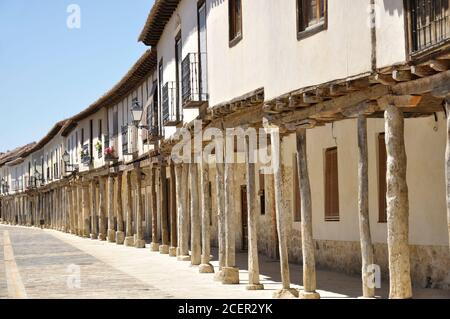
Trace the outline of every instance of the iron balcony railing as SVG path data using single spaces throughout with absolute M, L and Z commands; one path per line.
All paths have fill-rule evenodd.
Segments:
M 450 9 L 449 11 L 450 0 L 410 0 L 407 2 L 410 19 L 410 39 L 411 53 L 415 53 L 430 49 L 441 44 L 450 38 Z
M 90 146 L 89 144 L 85 144 L 84 146 L 83 144 L 82 150 L 80 155 L 81 159 L 81 163 L 85 165 L 87 165 L 91 164 L 92 158 L 90 152 Z
M 163 124 L 166 126 L 175 126 L 182 121 L 182 113 L 178 96 L 177 91 L 178 88 L 176 82 L 168 82 L 163 86 L 162 95 L 162 110 Z
M 182 62 L 182 103 L 184 108 L 198 108 L 205 104 L 209 100 L 207 82 L 206 53 L 189 53 Z

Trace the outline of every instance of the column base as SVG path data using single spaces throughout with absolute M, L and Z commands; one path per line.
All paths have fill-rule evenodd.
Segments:
M 191 261 L 191 257 L 188 255 L 184 255 L 182 256 L 178 256 L 177 259 L 178 261 L 189 262 Z
M 125 240 L 125 236 L 124 232 L 120 231 L 117 231 L 115 237 L 116 235 L 116 244 L 119 245 L 123 245 Z
M 135 247 L 139 249 L 145 248 L 146 247 L 146 243 L 145 240 L 139 239 L 138 238 L 135 242 Z
M 176 257 L 177 255 L 177 247 L 170 247 L 169 250 L 169 256 L 172 257 Z
M 262 284 L 251 284 L 246 286 L 246 290 L 253 291 L 260 290 L 264 290 L 264 285 Z
M 273 298 L 276 299 L 295 299 L 299 297 L 299 292 L 298 290 L 293 288 L 288 288 L 290 289 L 281 289 L 273 293 Z
M 160 254 L 169 254 L 169 246 L 167 245 L 161 245 L 160 244 L 159 249 Z
M 113 243 L 117 242 L 116 241 L 115 238 L 115 234 L 116 234 L 115 230 L 111 229 L 108 229 L 107 234 L 107 238 L 108 242 Z
M 311 300 L 316 299 L 320 299 L 320 294 L 316 292 L 309 292 L 301 291 L 299 294 L 299 298 L 302 299 Z
M 127 236 L 129 237 L 125 237 L 124 245 L 128 247 L 134 247 L 134 236 Z
M 230 267 L 223 267 L 222 270 L 223 276 L 222 280 L 222 284 L 227 285 L 234 285 L 239 284 L 239 270 L 238 268 Z
M 101 233 L 98 235 L 98 240 L 102 241 L 106 241 L 106 235 Z
M 156 243 L 152 242 L 150 246 L 150 250 L 153 252 L 159 252 L 159 243 Z
M 90 234 L 90 238 L 93 240 L 94 240 L 98 239 L 98 235 L 96 234 Z
M 207 263 L 209 264 L 201 264 L 199 267 L 199 273 L 204 274 L 210 273 L 214 273 L 215 271 L 214 272 L 214 268 L 211 264 Z

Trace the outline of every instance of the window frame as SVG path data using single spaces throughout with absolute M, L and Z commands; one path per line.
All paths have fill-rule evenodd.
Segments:
M 296 0 L 296 13 L 297 35 L 297 40 L 301 40 L 309 37 L 328 29 L 328 0 L 324 0 L 324 13 L 323 22 L 320 21 L 312 26 L 304 26 L 302 11 L 304 1 L 311 1 L 309 0 Z M 318 1 L 320 4 L 320 0 L 315 0 Z
M 243 36 L 243 17 L 242 4 L 242 0 L 228 0 L 228 13 L 229 35 L 229 47 L 231 48 L 235 46 L 242 40 Z M 239 1 L 240 7 L 241 18 L 239 22 L 239 24 L 237 24 L 235 15 L 236 11 L 235 9 L 236 7 L 236 1 Z M 238 25 L 239 29 L 235 27 Z

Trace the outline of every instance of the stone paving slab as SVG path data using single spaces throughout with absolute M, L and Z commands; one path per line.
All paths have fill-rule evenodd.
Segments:
M 198 267 L 192 267 L 189 262 L 179 262 L 174 258 L 144 249 L 120 246 L 110 243 L 87 239 L 56 231 L 21 227 L 0 226 L 0 235 L 5 229 L 9 231 L 17 264 L 29 298 L 168 298 L 191 299 L 271 299 L 274 291 L 281 288 L 279 263 L 260 255 L 261 281 L 265 286 L 265 291 L 247 291 L 244 286 L 248 283 L 247 258 L 246 253 L 237 253 L 236 260 L 240 270 L 241 285 L 226 286 L 213 280 L 214 274 L 198 274 Z M 361 285 L 360 278 L 331 271 L 317 270 L 318 291 L 322 298 L 356 298 L 360 296 Z M 414 298 L 450 298 L 450 291 L 431 289 L 415 289 Z M 8 296 L 3 263 L 3 245 L 0 245 L 0 299 Z M 302 269 L 300 265 L 290 265 L 292 287 L 300 289 Z M 70 288 L 67 282 L 76 267 L 80 268 L 80 288 Z M 388 283 L 384 281 L 381 288 L 376 293 L 382 297 L 388 297 Z M 218 261 L 214 260 L 213 265 L 218 271 Z

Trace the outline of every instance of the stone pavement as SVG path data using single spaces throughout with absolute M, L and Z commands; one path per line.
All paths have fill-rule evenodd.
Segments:
M 191 267 L 189 262 L 179 262 L 174 258 L 152 252 L 148 249 L 138 249 L 82 238 L 52 230 L 43 230 L 35 228 L 15 227 L 0 225 L 0 298 L 17 297 L 8 285 L 13 285 L 17 278 L 13 280 L 6 278 L 13 263 L 5 260 L 5 230 L 10 239 L 16 264 L 27 298 L 154 298 L 237 299 L 264 299 L 271 298 L 273 292 L 281 287 L 278 262 L 260 256 L 262 281 L 266 289 L 262 291 L 246 291 L 245 286 L 248 281 L 246 254 L 237 253 L 237 262 L 240 269 L 241 285 L 226 286 L 214 281 L 212 274 L 198 274 L 198 267 Z M 319 270 L 317 274 L 319 291 L 323 298 L 357 298 L 360 294 L 361 285 L 359 277 L 354 277 L 330 271 Z M 414 291 L 414 298 L 450 298 L 450 291 L 430 289 L 419 289 Z M 291 277 L 293 283 L 301 283 L 301 266 L 291 264 Z M 382 282 L 382 289 L 376 291 L 382 298 L 387 296 L 388 282 Z M 218 269 L 218 262 L 213 260 L 213 265 Z M 292 286 L 296 288 L 302 288 L 298 285 Z

